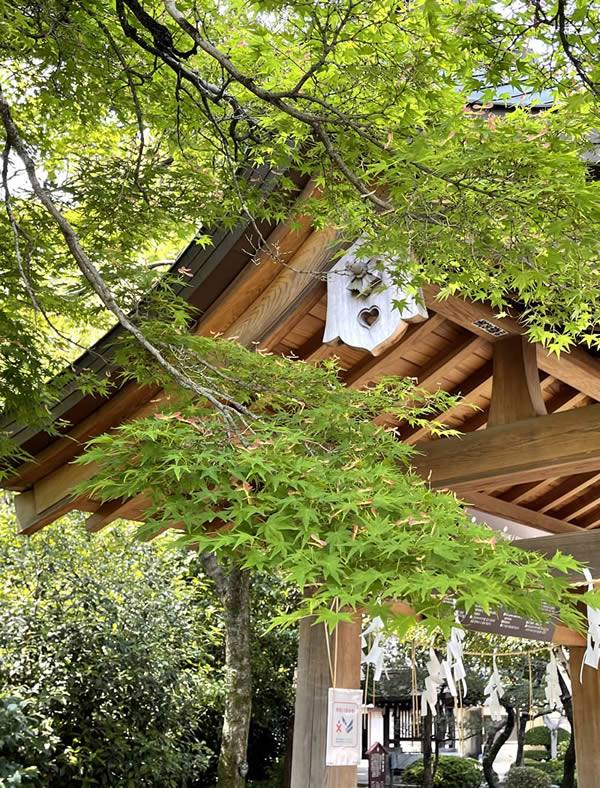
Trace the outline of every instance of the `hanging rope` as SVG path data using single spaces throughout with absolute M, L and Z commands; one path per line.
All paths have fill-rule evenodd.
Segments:
M 418 685 L 416 667 L 416 642 L 413 640 L 411 654 L 411 685 L 412 713 L 411 718 L 413 739 L 416 740 L 420 738 L 420 717 L 418 695 Z
M 531 653 L 528 653 L 528 670 L 529 692 L 529 714 L 530 720 L 533 720 L 535 714 L 534 709 L 533 686 L 532 674 L 532 670 Z

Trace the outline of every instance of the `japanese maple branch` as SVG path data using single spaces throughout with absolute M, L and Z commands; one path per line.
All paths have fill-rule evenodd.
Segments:
M 38 179 L 34 162 L 27 150 L 12 116 L 10 108 L 0 85 L 0 117 L 6 133 L 7 146 L 15 151 L 23 163 L 32 189 L 42 205 L 57 223 L 72 257 L 93 290 L 107 309 L 114 315 L 121 326 L 134 337 L 163 370 L 167 372 L 178 385 L 207 400 L 223 418 L 231 431 L 237 433 L 236 419 L 243 417 L 252 417 L 252 413 L 242 405 L 227 397 L 222 402 L 219 398 L 219 394 L 195 382 L 188 376 L 182 373 L 146 338 L 142 332 L 130 319 L 116 301 L 113 294 L 100 273 L 83 249 L 74 229 L 57 207 L 47 190 L 43 187 Z M 249 426 L 244 420 L 243 425 L 247 430 Z

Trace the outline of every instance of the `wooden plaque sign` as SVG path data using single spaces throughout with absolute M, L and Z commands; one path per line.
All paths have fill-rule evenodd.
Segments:
M 462 625 L 467 629 L 481 632 L 535 640 L 547 642 L 551 642 L 556 626 L 556 609 L 546 605 L 544 611 L 550 617 L 546 623 L 526 619 L 505 610 L 501 610 L 498 615 L 492 613 L 486 614 L 478 605 L 470 614 L 459 613 L 459 619 Z
M 368 784 L 369 788 L 385 788 L 386 776 L 386 762 L 387 750 L 378 741 L 369 748 L 367 753 L 368 763 Z

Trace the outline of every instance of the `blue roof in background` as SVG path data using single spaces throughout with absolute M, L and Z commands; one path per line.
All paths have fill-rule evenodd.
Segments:
M 551 91 L 547 90 L 539 92 L 535 92 L 531 90 L 523 89 L 519 90 L 512 85 L 506 84 L 495 89 L 495 95 L 491 100 L 494 106 L 511 108 L 520 107 L 531 107 L 548 108 L 554 104 L 554 97 Z M 482 100 L 487 91 L 476 91 L 469 95 L 469 103 L 475 103 Z

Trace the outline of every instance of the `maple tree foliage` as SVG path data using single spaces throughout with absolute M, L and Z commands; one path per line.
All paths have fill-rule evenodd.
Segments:
M 208 369 L 239 410 L 234 426 L 191 393 L 173 392 L 168 409 L 93 439 L 79 463 L 99 463 L 100 471 L 80 488 L 100 500 L 146 496 L 148 501 L 141 537 L 172 526 L 183 530 L 174 544 L 188 544 L 247 570 L 268 572 L 276 568 L 297 587 L 314 589 L 297 606 L 273 619 L 275 624 L 288 625 L 309 614 L 333 628 L 359 611 L 383 617 L 388 629 L 401 637 L 422 617 L 424 628 L 449 634 L 456 609 L 470 611 L 477 603 L 486 611 L 504 606 L 523 616 L 545 620 L 544 603 L 558 605 L 563 622 L 580 629 L 585 623 L 571 593 L 566 573 L 579 567 L 574 558 L 558 553 L 550 559 L 518 549 L 502 536 L 472 522 L 454 493 L 435 491 L 410 469 L 414 449 L 398 441 L 395 429 L 375 425 L 374 418 L 383 411 L 416 424 L 429 423 L 431 410 L 452 402 L 448 395 L 423 392 L 411 381 L 389 377 L 361 392 L 340 383 L 334 361 L 315 366 L 248 350 L 229 340 L 182 335 L 180 341 L 194 358 L 207 360 L 205 370 L 189 371 L 204 378 Z M 122 350 L 132 377 L 141 374 L 146 381 L 151 369 L 128 342 Z M 392 603 L 400 599 L 412 606 L 415 615 L 396 614 Z
M 313 176 L 322 193 L 306 204 L 317 225 L 334 224 L 348 241 L 365 235 L 365 251 L 380 256 L 400 283 L 436 282 L 442 291 L 490 301 L 500 313 L 517 301 L 531 338 L 560 351 L 576 341 L 594 342 L 600 304 L 597 287 L 598 186 L 593 177 L 598 106 L 597 12 L 579 0 L 515 3 L 435 1 L 398 3 L 392 0 L 174 2 L 170 0 L 40 0 L 0 4 L 4 210 L 0 230 L 3 265 L 3 401 L 21 415 L 43 417 L 48 391 L 42 384 L 74 351 L 69 342 L 84 323 L 96 327 L 123 319 L 158 273 L 146 264 L 172 257 L 173 249 L 193 237 L 210 244 L 210 228 L 285 218 L 290 209 L 280 189 L 267 198 L 241 171 L 264 163 L 280 174 L 282 186 L 294 186 L 286 174 L 294 170 Z M 37 395 L 23 408 L 24 393 Z

